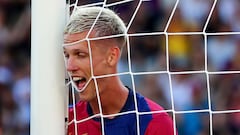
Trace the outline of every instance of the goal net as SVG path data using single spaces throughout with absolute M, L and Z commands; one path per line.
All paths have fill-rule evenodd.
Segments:
M 162 106 L 165 110 L 172 118 L 174 122 L 174 133 L 178 132 L 179 135 L 213 135 L 240 134 L 240 53 L 240 4 L 239 0 L 69 0 L 69 17 L 80 7 L 97 6 L 112 9 L 117 12 L 127 25 L 127 44 L 124 48 L 120 62 L 118 66 L 118 74 L 125 85 L 138 92 Z M 67 84 L 69 87 L 69 106 L 73 107 L 79 101 L 78 92 L 71 83 L 72 81 L 68 79 Z M 67 121 L 67 125 L 74 123 L 75 125 L 97 116 L 93 116 L 86 119 L 80 120 Z M 162 113 L 157 111 L 155 112 L 136 112 L 140 114 Z M 100 118 L 107 117 L 100 113 Z M 125 115 L 133 112 L 124 112 Z M 98 77 L 108 77 L 108 75 Z M 103 129 L 102 134 L 106 134 Z M 104 130 L 104 123 L 102 127 Z

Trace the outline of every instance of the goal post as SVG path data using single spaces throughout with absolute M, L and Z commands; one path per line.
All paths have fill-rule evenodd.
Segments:
M 31 135 L 65 135 L 65 122 L 64 120 L 66 107 L 65 103 L 66 96 L 64 64 L 64 60 L 62 51 L 63 35 L 63 30 L 66 20 L 66 0 L 32 0 L 32 14 L 31 45 L 31 122 L 31 127 L 30 131 Z

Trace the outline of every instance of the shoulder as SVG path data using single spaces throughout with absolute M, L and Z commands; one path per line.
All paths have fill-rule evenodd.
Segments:
M 87 102 L 80 102 L 82 101 L 79 102 L 76 104 L 70 107 L 69 108 L 69 119 L 70 121 L 73 120 L 74 114 L 75 112 L 77 115 L 77 120 L 83 119 L 87 117 L 88 117 L 87 106 Z
M 158 104 L 151 100 L 145 97 L 138 93 L 137 92 L 137 97 L 136 95 L 138 102 L 138 107 L 140 112 L 144 112 L 148 111 L 146 112 L 153 111 L 160 111 L 164 110 L 163 107 L 162 107 Z
M 153 135 L 151 134 L 158 135 L 162 134 L 165 135 L 174 135 L 174 126 L 171 118 L 167 115 L 163 113 L 159 113 L 161 114 L 153 114 L 157 116 L 154 116 L 154 117 L 149 124 L 146 130 L 145 135 Z
M 151 111 L 160 111 L 164 110 L 164 108 L 158 104 L 151 100 L 145 97 L 145 99 Z
M 86 111 L 87 106 L 87 102 L 85 102 L 79 101 L 81 102 L 77 102 L 76 104 L 69 107 L 69 112 L 73 112 L 75 107 L 76 112 L 77 111 Z M 81 109 L 80 110 L 80 108 L 81 108 Z
M 155 112 L 152 114 L 152 119 L 149 123 L 145 133 L 145 135 L 153 135 L 151 134 L 160 135 L 160 134 L 167 135 L 174 135 L 174 128 L 173 121 L 169 114 L 167 112 L 163 111 L 165 109 L 159 105 L 151 100 L 146 98 L 145 99 L 148 104 L 151 111 L 161 111 L 159 113 L 155 113 Z

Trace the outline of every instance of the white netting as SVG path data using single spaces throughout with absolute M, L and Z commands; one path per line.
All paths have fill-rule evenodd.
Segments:
M 96 76 L 91 76 L 97 86 L 97 79 L 112 76 L 119 75 L 124 83 L 135 91 L 140 93 L 164 107 L 166 112 L 172 116 L 174 123 L 179 135 L 184 135 L 188 134 L 195 135 L 201 134 L 206 135 L 211 135 L 240 134 L 240 65 L 240 17 L 239 13 L 240 9 L 240 2 L 236 0 L 131 0 L 79 0 L 74 1 L 70 1 L 69 13 L 73 13 L 78 7 L 93 6 L 100 6 L 106 8 L 114 9 L 124 21 L 127 26 L 127 45 L 124 49 L 119 65 L 119 73 L 115 74 Z M 145 112 L 130 111 L 111 115 L 102 115 L 101 105 L 99 106 L 101 113 L 79 121 L 75 120 L 68 122 L 77 124 L 95 117 L 101 116 L 102 134 L 104 134 L 104 122 L 103 118 L 108 117 L 133 113 L 140 115 L 152 113 L 160 113 L 163 111 Z M 73 105 L 79 100 L 74 87 L 72 87 L 70 97 L 70 105 Z M 90 39 L 87 35 L 88 46 L 90 47 L 90 41 L 99 39 Z M 120 35 L 114 35 L 102 38 L 111 38 Z M 100 98 L 97 92 L 98 101 L 100 105 Z M 139 124 L 137 124 L 137 129 L 139 134 Z M 71 79 L 67 85 L 71 85 Z M 137 123 L 140 121 L 137 116 Z M 76 118 L 76 112 L 73 117 Z M 93 70 L 91 64 L 91 72 Z

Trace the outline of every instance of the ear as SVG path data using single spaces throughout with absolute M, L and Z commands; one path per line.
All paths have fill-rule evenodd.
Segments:
M 119 61 L 121 53 L 121 50 L 117 47 L 113 47 L 109 49 L 108 57 L 107 58 L 107 62 L 109 66 L 113 66 L 117 65 L 118 61 Z

